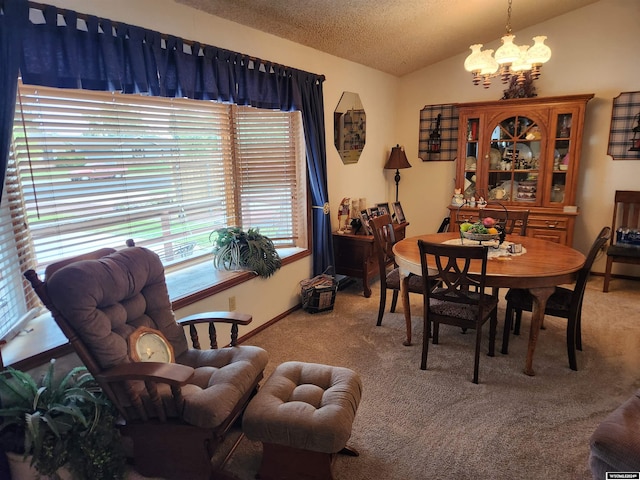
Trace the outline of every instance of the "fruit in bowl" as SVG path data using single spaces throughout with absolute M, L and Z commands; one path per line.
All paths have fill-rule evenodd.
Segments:
M 483 222 L 477 222 L 473 223 L 465 222 L 460 225 L 460 230 L 462 233 L 485 234 L 489 234 L 489 228 L 496 230 L 492 225 L 488 227 L 483 224 Z
M 465 222 L 460 225 L 460 231 L 463 232 L 463 233 L 468 231 L 472 226 L 472 224 L 468 222 Z
M 491 217 L 486 217 L 483 221 L 479 221 L 474 223 L 465 222 L 460 225 L 460 231 L 462 236 L 469 239 L 482 241 L 498 239 L 501 232 L 494 226 L 498 223 Z M 486 219 L 489 219 L 489 222 L 485 222 Z
M 486 217 L 482 219 L 482 224 L 487 228 L 489 228 L 494 227 L 497 222 L 494 218 L 490 217 Z

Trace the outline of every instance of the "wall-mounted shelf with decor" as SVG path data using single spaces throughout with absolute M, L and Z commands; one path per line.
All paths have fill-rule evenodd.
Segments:
M 633 142 L 640 140 L 640 91 L 634 92 L 624 92 L 614 99 L 612 113 L 608 147 L 607 154 L 611 156 L 614 160 L 640 160 L 640 148 Z
M 419 157 L 424 161 L 453 161 L 456 157 L 457 152 L 458 130 L 458 110 L 455 104 L 441 104 L 439 105 L 426 105 L 420 112 L 419 141 Z M 438 139 L 439 143 L 437 150 L 434 150 L 432 141 L 435 133 L 439 135 Z M 438 115 L 440 115 L 440 120 L 438 125 Z

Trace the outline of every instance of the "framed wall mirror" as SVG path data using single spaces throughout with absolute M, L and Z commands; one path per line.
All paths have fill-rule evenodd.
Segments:
M 334 112 L 334 142 L 337 149 L 344 164 L 350 164 L 357 163 L 364 147 L 366 138 L 366 117 L 364 109 L 358 94 L 350 92 L 343 92 L 340 100 Z

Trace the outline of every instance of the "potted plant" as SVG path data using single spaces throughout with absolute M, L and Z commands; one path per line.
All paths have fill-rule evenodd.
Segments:
M 273 243 L 269 238 L 259 233 L 259 229 L 249 228 L 246 232 L 238 227 L 225 227 L 213 231 L 209 237 L 213 245 L 214 267 L 228 270 L 239 269 L 247 269 L 255 272 L 262 277 L 266 279 L 281 267 L 281 260 Z
M 0 446 L 4 451 L 21 455 L 26 459 L 30 459 L 30 465 L 40 475 L 59 480 L 62 470 L 68 472 L 67 476 L 76 479 L 119 479 L 124 477 L 126 459 L 116 422 L 116 411 L 85 367 L 76 367 L 63 376 L 56 377 L 54 370 L 55 360 L 52 360 L 40 381 L 36 382 L 30 374 L 9 367 L 0 374 Z

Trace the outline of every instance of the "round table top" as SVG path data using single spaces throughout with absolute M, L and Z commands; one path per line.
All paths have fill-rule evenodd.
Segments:
M 545 240 L 524 236 L 510 235 L 505 239 L 511 242 L 522 244 L 526 250 L 525 254 L 490 259 L 487 264 L 486 285 L 490 287 L 503 287 L 530 288 L 554 286 L 575 281 L 577 271 L 584 265 L 585 257 L 582 253 L 568 246 Z M 396 243 L 393 248 L 396 261 L 401 269 L 416 274 L 421 274 L 421 268 L 420 255 L 417 242 L 420 239 L 427 242 L 440 243 L 460 237 L 458 232 L 447 232 L 422 235 L 406 238 Z M 471 271 L 473 274 L 474 268 L 472 263 Z M 479 266 L 476 271 L 480 271 Z

